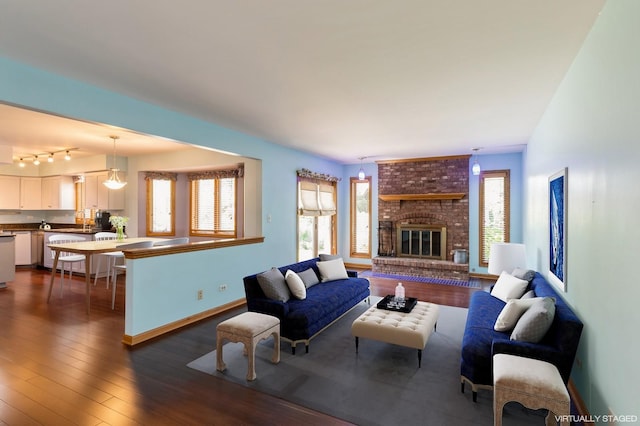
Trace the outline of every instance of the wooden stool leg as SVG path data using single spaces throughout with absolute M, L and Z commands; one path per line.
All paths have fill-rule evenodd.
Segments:
M 216 367 L 217 371 L 223 372 L 226 368 L 226 366 L 224 362 L 223 361 L 223 341 L 224 337 L 219 333 L 216 340 Z
M 254 381 L 256 377 L 255 368 L 255 343 L 254 339 L 248 339 L 244 342 L 247 353 L 248 361 L 248 368 L 246 380 L 250 381 Z
M 272 363 L 279 363 L 280 361 L 280 344 L 279 331 L 275 330 L 272 334 L 272 335 L 274 339 L 274 351 L 272 359 Z
M 494 419 L 494 426 L 502 426 L 502 421 L 503 407 L 505 403 L 503 399 L 501 394 L 494 389 L 494 399 L 493 403 Z

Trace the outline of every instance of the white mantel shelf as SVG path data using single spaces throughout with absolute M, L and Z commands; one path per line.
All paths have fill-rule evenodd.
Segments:
M 458 200 L 464 198 L 465 193 L 423 193 L 421 194 L 380 194 L 378 199 L 385 201 L 406 201 L 429 200 Z

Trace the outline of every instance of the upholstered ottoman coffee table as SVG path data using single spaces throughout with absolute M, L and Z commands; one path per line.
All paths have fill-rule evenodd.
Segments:
M 251 381 L 256 379 L 255 366 L 255 347 L 260 341 L 273 336 L 274 340 L 274 350 L 272 358 L 272 363 L 278 363 L 280 360 L 280 320 L 276 317 L 264 314 L 252 312 L 244 312 L 244 313 L 219 323 L 216 328 L 217 335 L 216 340 L 216 369 L 222 372 L 227 368 L 223 360 L 223 342 L 225 339 L 231 342 L 240 342 L 244 344 L 244 352 L 248 357 L 248 363 L 247 380 Z
M 360 337 L 384 342 L 417 349 L 418 353 L 418 367 L 421 367 L 422 352 L 431 334 L 435 330 L 437 323 L 439 308 L 436 304 L 418 301 L 410 313 L 399 312 L 371 307 L 352 323 L 352 335 L 355 336 L 356 352 L 358 351 Z

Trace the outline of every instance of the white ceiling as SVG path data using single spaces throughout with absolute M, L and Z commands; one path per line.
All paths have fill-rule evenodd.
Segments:
M 380 159 L 470 154 L 473 148 L 483 148 L 479 153 L 522 151 L 606 0 L 418 0 L 188 0 L 177 2 L 152 0 L 91 2 L 83 0 L 31 0 L 3 2 L 0 24 L 0 55 L 225 126 L 274 142 L 347 163 L 357 163 L 359 156 Z M 80 146 L 85 139 L 99 140 L 111 149 L 104 126 L 92 127 L 83 122 L 75 140 L 72 126 L 33 136 L 36 127 L 24 117 L 17 121 L 4 119 L 5 109 L 0 109 L 0 143 L 31 149 L 48 146 Z

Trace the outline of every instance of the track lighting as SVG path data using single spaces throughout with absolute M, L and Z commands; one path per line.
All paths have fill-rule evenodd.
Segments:
M 33 164 L 37 166 L 41 163 L 39 157 L 47 157 L 47 163 L 53 163 L 55 159 L 55 155 L 59 153 L 65 153 L 64 159 L 68 161 L 72 159 L 71 158 L 70 152 L 79 149 L 74 147 L 75 148 L 67 148 L 55 151 L 41 152 L 37 154 L 20 154 L 19 158 L 18 167 L 25 167 L 24 162 L 26 160 L 33 159 Z

